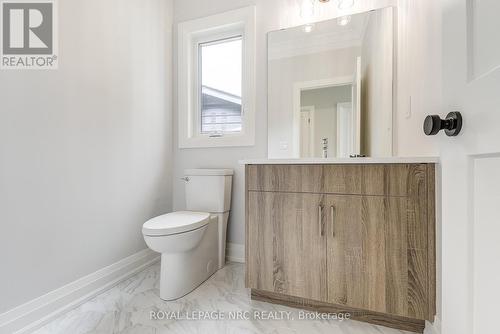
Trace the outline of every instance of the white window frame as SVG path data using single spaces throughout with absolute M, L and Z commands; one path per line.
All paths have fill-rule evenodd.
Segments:
M 179 148 L 221 147 L 238 146 L 253 146 L 255 142 L 255 5 L 244 8 L 185 22 L 179 24 L 178 30 L 178 134 Z M 237 36 L 241 34 L 243 51 L 242 72 L 242 131 L 237 133 L 225 133 L 221 136 L 212 136 L 208 134 L 201 134 L 200 112 L 199 71 L 199 58 L 198 45 L 205 42 Z

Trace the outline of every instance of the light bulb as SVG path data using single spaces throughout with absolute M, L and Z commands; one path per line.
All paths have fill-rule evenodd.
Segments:
M 339 26 L 344 26 L 348 25 L 351 21 L 351 16 L 349 15 L 346 16 L 338 17 L 337 22 Z
M 344 9 L 348 9 L 354 6 L 354 0 L 339 0 L 338 7 L 338 8 L 342 10 Z

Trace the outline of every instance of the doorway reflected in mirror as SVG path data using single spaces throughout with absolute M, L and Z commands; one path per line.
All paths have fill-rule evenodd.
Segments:
M 353 146 L 357 138 L 355 127 L 356 122 L 353 110 L 352 90 L 354 86 L 350 83 L 316 88 L 309 88 L 300 91 L 300 158 L 329 157 L 349 157 L 350 153 L 354 150 Z

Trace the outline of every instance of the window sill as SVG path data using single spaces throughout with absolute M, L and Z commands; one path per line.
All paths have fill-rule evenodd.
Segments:
M 203 136 L 197 137 L 183 138 L 179 143 L 179 149 L 194 148 L 207 148 L 228 147 L 232 147 L 255 146 L 255 141 L 253 136 L 242 134 L 236 135 L 232 135 L 228 134 L 220 137 L 213 137 Z

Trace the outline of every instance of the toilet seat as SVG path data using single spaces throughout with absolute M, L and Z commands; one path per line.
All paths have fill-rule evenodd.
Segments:
M 180 212 L 174 212 L 159 216 L 149 220 L 143 226 L 142 231 L 144 236 L 163 236 L 177 234 L 191 231 L 202 227 L 208 224 L 210 220 L 210 214 L 205 212 L 178 211 Z

